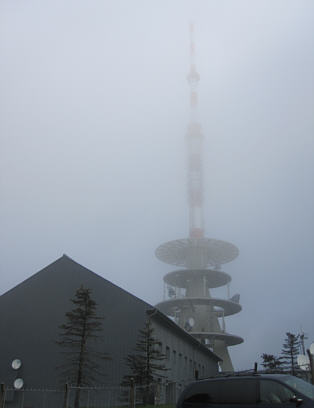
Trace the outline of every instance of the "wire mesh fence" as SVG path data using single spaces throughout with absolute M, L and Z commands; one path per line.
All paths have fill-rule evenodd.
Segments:
M 2 387 L 0 391 L 0 408 L 116 408 L 135 408 L 139 406 L 156 405 L 162 405 L 161 389 L 159 385 L 153 384 L 149 386 L 132 386 L 128 387 L 124 386 L 84 387 L 74 387 L 66 385 L 63 389 L 35 389 L 27 388 L 18 390 L 11 387 Z
M 46 389 L 25 389 L 17 390 L 8 386 L 4 391 L 0 399 L 1 403 L 0 408 L 6 408 L 10 407 L 15 408 L 22 408 L 43 407 L 47 408 L 58 407 L 63 407 L 64 396 L 65 394 L 64 390 Z

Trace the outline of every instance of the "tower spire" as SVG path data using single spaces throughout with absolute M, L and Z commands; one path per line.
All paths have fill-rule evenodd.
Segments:
M 195 60 L 194 24 L 190 23 L 190 69 L 187 78 L 190 89 L 190 122 L 188 126 L 187 135 L 188 161 L 188 186 L 189 208 L 189 234 L 190 238 L 204 238 L 204 233 L 203 199 L 202 150 L 203 137 L 201 132 L 201 128 L 197 120 L 198 95 L 197 88 L 200 78 L 200 77 L 196 69 Z
M 197 115 L 196 117 L 197 112 L 198 98 L 197 88 L 200 77 L 196 69 L 195 56 L 195 52 L 194 29 L 194 25 L 192 22 L 190 25 L 190 70 L 187 77 L 188 82 L 190 86 L 190 108 L 191 116 L 190 118 L 191 122 L 197 122 Z

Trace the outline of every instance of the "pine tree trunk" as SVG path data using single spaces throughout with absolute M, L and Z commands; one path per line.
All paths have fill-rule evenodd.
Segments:
M 83 326 L 81 343 L 79 359 L 79 364 L 77 382 L 76 386 L 78 387 L 76 390 L 74 408 L 79 408 L 80 402 L 80 387 L 82 383 L 82 373 L 84 354 L 86 346 L 86 316 L 84 322 Z M 86 310 L 85 308 L 85 312 L 86 314 Z
M 79 408 L 80 400 L 80 390 L 81 392 L 80 388 L 77 388 L 75 394 L 75 399 L 74 406 L 75 408 Z

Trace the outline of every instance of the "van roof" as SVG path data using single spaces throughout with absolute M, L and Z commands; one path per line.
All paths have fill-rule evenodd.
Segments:
M 261 373 L 255 372 L 251 373 L 245 372 L 241 372 L 239 373 L 224 373 L 214 376 L 200 379 L 198 382 L 200 381 L 217 380 L 223 380 L 227 378 L 229 379 L 234 378 L 256 378 L 258 377 L 263 378 L 276 379 L 274 378 L 281 379 L 290 375 L 291 374 L 279 373 Z

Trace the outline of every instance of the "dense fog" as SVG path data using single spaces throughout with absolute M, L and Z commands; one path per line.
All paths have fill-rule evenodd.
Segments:
M 314 6 L 313 0 L 216 0 L 198 1 L 40 0 L 2 0 L 0 5 L 1 149 L 1 193 L 0 216 L 1 238 L 1 295 L 65 253 L 79 263 L 153 305 L 163 297 L 163 275 L 174 268 L 157 260 L 153 252 L 163 242 L 188 236 L 188 218 L 185 133 L 189 118 L 189 90 L 186 78 L 189 68 L 189 23 L 194 20 L 197 64 L 199 75 L 199 116 L 204 136 L 204 183 L 206 236 L 231 242 L 240 249 L 239 258 L 222 268 L 232 276 L 231 293 L 241 293 L 242 312 L 226 319 L 227 330 L 244 338 L 244 343 L 230 350 L 236 369 L 252 368 L 263 352 L 278 354 L 287 331 L 308 333 L 307 346 L 314 340 L 313 308 L 314 222 Z M 224 288 L 215 292 L 226 296 Z

